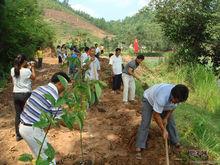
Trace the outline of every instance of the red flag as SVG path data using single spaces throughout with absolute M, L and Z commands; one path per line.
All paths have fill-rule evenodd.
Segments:
M 134 52 L 136 55 L 139 51 L 138 42 L 137 37 L 134 41 Z

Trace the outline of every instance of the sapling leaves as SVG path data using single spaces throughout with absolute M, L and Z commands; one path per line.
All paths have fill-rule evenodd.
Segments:
M 51 115 L 45 112 L 41 112 L 40 119 L 40 120 L 34 123 L 33 126 L 39 128 L 43 129 L 44 128 L 48 127 L 50 124 L 50 120 L 48 119 L 52 116 L 48 116 Z
M 55 107 L 59 107 L 65 104 L 66 103 L 66 99 L 63 97 L 61 97 L 56 101 L 55 106 Z
M 67 81 L 63 76 L 58 75 L 58 78 L 60 82 L 61 82 L 65 89 L 67 89 L 68 82 Z
M 75 117 L 71 112 L 65 111 L 64 110 L 64 114 L 60 117 L 64 120 L 63 121 L 67 127 L 71 130 L 73 129 L 73 125 L 75 121 Z
M 52 114 L 45 112 L 42 111 L 40 116 L 40 120 L 34 123 L 33 126 L 36 127 L 43 129 L 44 128 L 48 127 L 50 124 L 54 126 L 57 124 L 57 120 L 55 120 L 54 116 Z
M 95 86 L 95 90 L 98 101 L 101 95 L 101 88 L 98 82 L 97 84 L 96 82 Z
M 88 100 L 91 100 L 92 94 L 91 93 L 91 89 L 89 85 L 87 87 L 87 96 Z
M 42 158 L 40 158 L 36 160 L 36 165 L 49 165 L 51 163 L 47 160 L 43 160 Z
M 83 63 L 87 63 L 91 60 L 88 58 L 86 59 L 85 59 Z
M 91 97 L 90 104 L 93 105 L 94 104 L 96 100 L 96 96 L 94 92 L 91 93 Z
M 45 94 L 44 97 L 49 101 L 51 101 L 49 102 L 53 105 L 51 106 L 55 106 L 56 101 L 54 97 L 50 94 Z
M 81 131 L 84 125 L 84 118 L 83 114 L 79 112 L 78 114 L 77 112 L 76 119 L 76 120 L 79 125 Z
M 53 147 L 52 147 L 50 143 L 47 143 L 48 148 L 45 150 L 45 154 L 46 154 L 48 158 L 46 159 L 50 162 L 54 159 L 55 155 L 55 151 Z
M 107 84 L 103 81 L 98 81 L 99 84 L 101 88 L 103 88 L 107 86 Z
M 34 138 L 36 142 L 40 145 L 42 145 L 42 142 L 36 138 Z
M 73 79 L 74 77 L 74 80 L 80 79 L 79 78 L 80 75 L 79 72 L 76 72 L 74 75 Z
M 33 156 L 30 154 L 25 153 L 25 154 L 20 155 L 19 160 L 20 161 L 27 162 L 31 162 L 33 160 Z

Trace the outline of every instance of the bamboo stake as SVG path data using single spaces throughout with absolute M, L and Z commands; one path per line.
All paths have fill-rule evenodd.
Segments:
M 170 165 L 169 160 L 169 156 L 168 143 L 166 138 L 165 142 L 166 154 L 166 165 Z

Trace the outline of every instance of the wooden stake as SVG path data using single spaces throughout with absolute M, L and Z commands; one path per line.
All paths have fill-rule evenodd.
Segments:
M 170 165 L 169 160 L 169 156 L 168 143 L 167 138 L 165 141 L 166 155 L 166 165 Z

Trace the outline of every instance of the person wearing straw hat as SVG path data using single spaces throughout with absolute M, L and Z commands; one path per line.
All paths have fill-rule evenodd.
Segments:
M 142 120 L 137 133 L 136 144 L 136 153 L 137 151 L 136 157 L 137 159 L 141 159 L 141 150 L 146 148 L 146 143 L 148 136 L 151 121 L 152 115 L 160 129 L 163 137 L 167 142 L 167 139 L 169 139 L 170 145 L 171 143 L 174 147 L 179 148 L 180 146 L 178 133 L 177 132 L 173 114 L 172 114 L 178 104 L 187 100 L 189 92 L 188 88 L 184 85 L 180 84 L 176 85 L 170 84 L 161 83 L 163 84 L 157 84 L 151 87 L 144 91 L 142 105 Z

